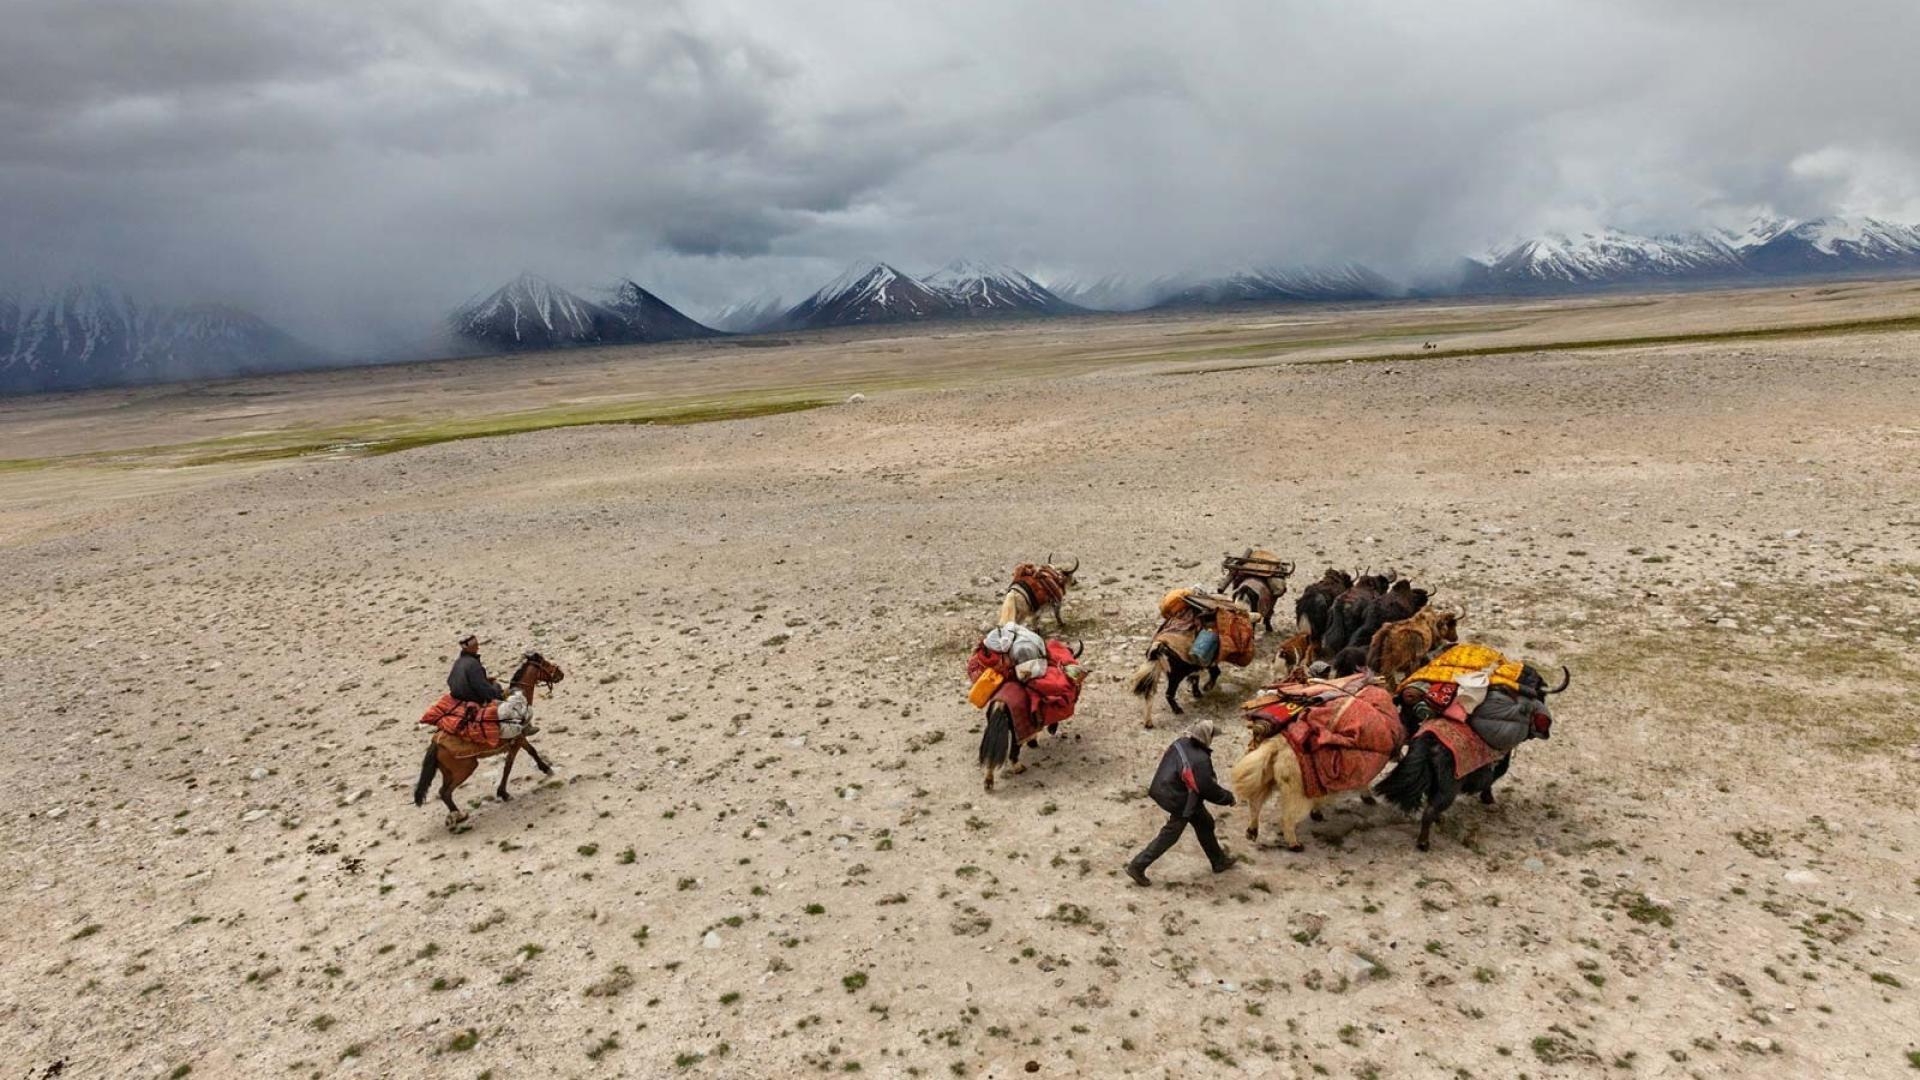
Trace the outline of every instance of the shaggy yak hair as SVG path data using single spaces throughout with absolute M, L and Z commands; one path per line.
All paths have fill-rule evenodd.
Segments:
M 1377 802 L 1367 790 L 1335 793 L 1316 800 L 1307 798 L 1298 756 L 1287 738 L 1273 733 L 1265 721 L 1255 721 L 1250 749 L 1231 767 L 1231 784 L 1236 797 L 1248 803 L 1250 817 L 1246 835 L 1249 841 L 1257 840 L 1262 810 L 1267 800 L 1277 794 L 1280 801 L 1279 823 L 1285 847 L 1294 852 L 1305 851 L 1297 834 L 1298 823 L 1309 818 L 1320 820 L 1320 807 L 1342 796 L 1357 794 L 1366 805 Z
M 1383 678 L 1389 692 L 1397 691 L 1400 680 L 1417 670 L 1435 649 L 1458 641 L 1458 624 L 1466 615 L 1426 606 L 1405 619 L 1383 625 L 1375 632 L 1366 651 L 1365 664 L 1367 669 Z

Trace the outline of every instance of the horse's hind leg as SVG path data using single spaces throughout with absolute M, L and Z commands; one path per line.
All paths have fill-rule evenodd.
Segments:
M 1063 632 L 1065 631 L 1065 626 L 1061 611 L 1061 602 L 1056 602 L 1050 606 L 1056 622 L 1057 629 Z
M 443 768 L 439 797 L 448 809 L 447 824 L 448 828 L 452 828 L 467 819 L 467 814 L 459 809 L 452 797 L 453 784 L 451 773 Z
M 496 797 L 503 802 L 511 799 L 508 788 L 508 784 L 512 768 L 520 748 L 523 744 L 523 740 L 516 739 L 509 749 L 504 761 L 502 773 L 496 791 Z

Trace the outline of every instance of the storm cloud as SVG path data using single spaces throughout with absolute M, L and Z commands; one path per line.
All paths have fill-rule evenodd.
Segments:
M 104 275 L 169 299 L 230 299 L 332 348 L 371 349 L 404 338 L 454 304 L 527 268 L 577 287 L 631 275 L 694 313 L 769 292 L 797 297 L 853 259 L 884 258 L 916 271 L 961 256 L 1008 261 L 1044 275 L 1155 274 L 1204 266 L 1356 259 L 1404 275 L 1520 232 L 1608 224 L 1654 232 L 1741 220 L 1761 210 L 1801 217 L 1850 212 L 1920 221 L 1920 78 L 1908 54 L 1920 34 L 1920 7 L 1907 0 L 1818 3 L 1540 0 L 1528 3 L 1301 2 L 970 4 L 444 0 L 0 0 L 0 281 L 20 288 L 75 275 Z

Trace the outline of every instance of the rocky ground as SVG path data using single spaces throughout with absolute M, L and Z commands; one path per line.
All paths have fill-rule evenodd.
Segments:
M 1167 375 L 1120 371 L 958 390 L 898 392 L 815 412 L 685 427 L 592 427 L 242 469 L 75 471 L 64 498 L 44 473 L 17 474 L 4 536 L 8 801 L 0 813 L 0 1076 L 1193 1076 L 1912 1076 L 1920 1065 L 1920 798 L 1920 333 L 1880 335 Z M 1299 561 L 1302 583 L 1327 565 L 1400 569 L 1471 611 L 1470 636 L 1575 672 L 1550 741 L 1521 748 L 1497 809 L 1458 804 L 1424 855 L 1394 809 L 1342 803 L 1295 854 L 1243 840 L 1244 810 L 1224 814 L 1233 870 L 1214 877 L 1189 839 L 1138 889 L 1118 869 L 1161 822 L 1142 790 L 1175 722 L 1146 731 L 1126 686 L 1166 587 L 1214 580 L 1220 553 L 1253 544 Z M 1013 564 L 1054 552 L 1083 560 L 1066 613 L 1097 669 L 1076 717 L 991 794 L 982 791 L 961 664 Z M 553 778 L 518 764 L 509 803 L 492 799 L 498 758 L 458 793 L 473 817 L 458 833 L 410 799 L 425 736 L 413 720 L 440 691 L 456 636 L 488 635 L 495 672 L 537 647 L 569 673 L 540 711 Z M 1242 746 L 1236 702 L 1271 674 L 1262 662 L 1188 712 L 1220 720 L 1222 769 Z

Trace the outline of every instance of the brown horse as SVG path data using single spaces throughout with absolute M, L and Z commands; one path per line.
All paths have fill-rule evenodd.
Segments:
M 505 753 L 507 757 L 495 796 L 504 801 L 509 799 L 508 782 L 515 759 L 521 750 L 525 750 L 543 774 L 551 775 L 553 770 L 525 736 L 502 742 L 499 746 L 468 753 L 464 747 L 458 754 L 437 731 L 426 752 L 414 794 L 416 805 L 422 805 L 437 769 L 441 780 L 439 796 L 448 809 L 447 825 L 450 830 L 469 818 L 453 801 L 452 792 L 464 783 L 477 768 L 479 759 Z M 528 652 L 509 682 L 510 687 L 521 691 L 531 706 L 540 683 L 545 683 L 550 689 L 564 678 L 564 672 L 537 652 Z

